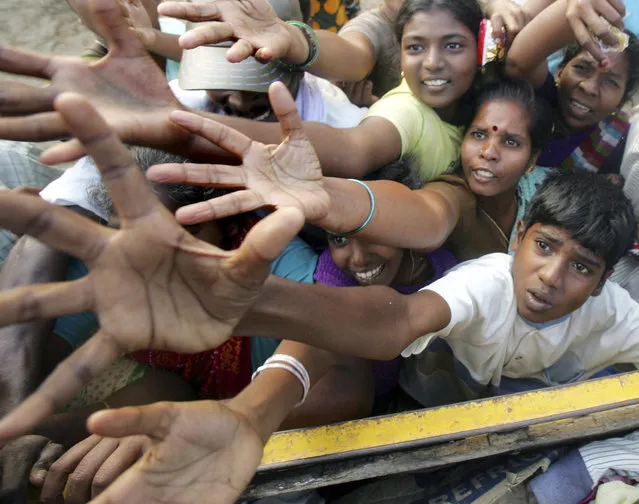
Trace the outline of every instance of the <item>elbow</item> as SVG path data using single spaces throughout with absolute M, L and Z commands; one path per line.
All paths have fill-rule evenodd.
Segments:
M 526 79 L 527 75 L 526 69 L 524 67 L 516 58 L 509 55 L 506 60 L 505 71 L 508 77 L 515 79 Z

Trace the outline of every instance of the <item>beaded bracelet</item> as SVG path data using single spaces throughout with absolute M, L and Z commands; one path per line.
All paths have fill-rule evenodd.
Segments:
M 370 212 L 364 222 L 360 226 L 353 230 L 343 233 L 335 234 L 337 233 L 330 233 L 334 236 L 339 237 L 348 237 L 358 233 L 365 229 L 370 222 L 374 214 L 376 206 L 375 195 L 367 184 L 359 180 L 355 179 L 347 179 L 350 181 L 355 182 L 359 184 L 365 188 L 368 194 L 371 204 Z
M 305 23 L 294 21 L 287 21 L 288 24 L 295 26 L 302 32 L 309 46 L 309 54 L 307 60 L 301 64 L 291 64 L 278 60 L 277 62 L 277 66 L 285 70 L 293 72 L 293 71 L 300 72 L 307 70 L 318 58 L 320 49 L 320 41 L 314 29 Z

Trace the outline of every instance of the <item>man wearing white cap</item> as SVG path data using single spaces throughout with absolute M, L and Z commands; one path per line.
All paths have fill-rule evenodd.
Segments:
M 270 84 L 276 81 L 282 81 L 294 97 L 302 120 L 321 122 L 339 128 L 348 128 L 358 125 L 365 115 L 368 109 L 355 106 L 339 88 L 328 81 L 305 72 L 293 71 L 280 64 L 273 62 L 264 64 L 251 57 L 239 63 L 230 63 L 225 56 L 230 44 L 206 45 L 183 51 L 178 80 L 170 83 L 172 91 L 184 105 L 191 108 L 263 121 L 275 121 L 266 93 Z M 303 18 L 298 0 L 268 0 L 278 16 L 285 21 L 302 22 Z

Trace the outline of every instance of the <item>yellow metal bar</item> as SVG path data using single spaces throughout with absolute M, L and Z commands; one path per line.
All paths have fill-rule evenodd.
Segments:
M 260 468 L 305 461 L 309 462 L 318 457 L 342 456 L 363 450 L 369 451 L 393 445 L 418 442 L 425 444 L 444 439 L 453 439 L 484 432 L 514 428 L 519 425 L 543 422 L 639 402 L 639 371 L 607 378 L 583 382 L 578 384 L 457 404 L 448 406 L 342 423 L 328 426 L 277 433 L 267 443 Z

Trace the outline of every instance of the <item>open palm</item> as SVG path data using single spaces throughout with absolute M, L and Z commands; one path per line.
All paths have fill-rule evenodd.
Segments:
M 261 459 L 265 442 L 258 434 L 247 417 L 233 408 L 232 401 L 226 404 L 213 401 L 198 401 L 187 403 L 158 403 L 153 405 L 100 412 L 90 419 L 88 427 L 95 432 L 112 437 L 142 434 L 149 436 L 153 442 L 143 456 L 92 502 L 99 504 L 127 502 L 131 504 L 164 503 L 169 502 L 177 504 L 198 502 L 216 504 L 235 502 L 252 478 Z
M 182 183 L 220 187 L 235 187 L 244 189 L 212 200 L 183 207 L 176 214 L 179 221 L 184 224 L 192 224 L 216 219 L 266 206 L 288 206 L 300 209 L 309 223 L 321 219 L 328 211 L 331 199 L 323 186 L 323 177 L 319 161 L 313 148 L 304 131 L 292 97 L 283 84 L 274 82 L 269 89 L 269 96 L 272 107 L 280 122 L 283 140 L 280 145 L 266 145 L 252 140 L 241 133 L 217 122 L 188 112 L 179 111 L 171 113 L 171 119 L 183 128 L 239 157 L 243 161 L 240 166 L 201 164 L 173 164 L 157 165 L 148 170 L 147 177 L 157 183 Z
M 232 40 L 236 43 L 227 51 L 227 58 L 232 62 L 239 62 L 250 56 L 254 56 L 263 61 L 267 61 L 285 58 L 294 42 L 285 24 L 280 20 L 267 0 L 217 0 L 213 2 L 163 2 L 157 9 L 163 15 L 203 24 L 189 30 L 186 35 L 179 38 L 182 48 L 191 49 L 199 46 Z
M 126 149 L 88 102 L 78 95 L 62 94 L 54 104 L 70 132 L 82 143 L 101 171 L 122 224 L 119 230 L 108 229 L 71 212 L 33 197 L 9 192 L 0 193 L 0 225 L 18 233 L 28 234 L 85 262 L 91 271 L 88 276 L 77 281 L 13 289 L 0 294 L 0 324 L 4 325 L 86 311 L 96 312 L 101 329 L 58 367 L 33 395 L 0 422 L 0 440 L 5 440 L 27 432 L 45 417 L 64 405 L 82 386 L 104 369 L 119 355 L 143 348 L 167 349 L 180 352 L 196 352 L 217 347 L 231 335 L 232 330 L 260 293 L 261 286 L 269 273 L 270 262 L 276 258 L 301 228 L 304 218 L 296 208 L 281 209 L 257 224 L 237 251 L 225 252 L 188 234 L 156 198 Z
M 69 136 L 68 128 L 60 116 L 53 108 L 53 101 L 61 92 L 75 92 L 85 97 L 100 113 L 123 141 L 175 151 L 196 159 L 202 156 L 210 158 L 213 146 L 204 144 L 192 144 L 188 133 L 169 121 L 169 112 L 182 108 L 171 91 L 163 73 L 131 29 L 116 0 L 90 0 L 89 6 L 108 43 L 109 54 L 97 61 L 79 57 L 66 57 L 42 54 L 8 47 L 0 47 L 0 71 L 42 78 L 51 81 L 45 88 L 9 81 L 2 82 L 3 98 L 0 102 L 0 138 L 24 141 L 46 141 Z M 74 160 L 83 154 L 82 144 L 71 140 L 53 148 L 43 158 L 44 162 L 53 163 Z

